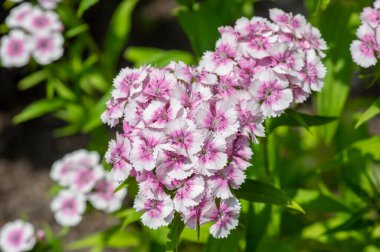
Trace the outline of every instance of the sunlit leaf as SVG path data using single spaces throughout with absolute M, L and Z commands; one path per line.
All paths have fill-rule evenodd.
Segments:
M 132 12 L 134 8 L 138 1 L 139 0 L 122 0 L 114 12 L 110 22 L 108 32 L 106 36 L 105 43 L 105 57 L 107 57 L 108 61 L 111 66 L 114 66 L 126 44 L 127 39 L 130 31 L 131 25 L 131 20 Z
M 349 148 L 351 148 L 359 150 L 362 155 L 365 156 L 369 156 L 375 160 L 379 161 L 380 159 L 380 136 L 374 136 L 369 138 L 358 141 L 352 144 Z
M 364 123 L 371 119 L 377 115 L 380 114 L 380 98 L 379 98 L 367 109 L 359 119 L 355 126 L 356 129 Z
M 303 209 L 295 202 L 291 200 L 280 190 L 269 184 L 259 181 L 255 180 L 247 179 L 240 189 L 236 190 L 235 193 L 238 197 L 252 202 L 269 203 L 267 204 L 281 205 L 294 210 L 301 213 L 305 213 Z
M 84 12 L 92 6 L 99 2 L 99 0 L 81 0 L 80 3 L 77 13 L 77 16 L 80 17 L 82 16 Z
M 14 117 L 12 121 L 14 124 L 18 124 L 35 118 L 56 110 L 60 108 L 65 105 L 66 102 L 62 100 L 56 99 L 43 99 L 45 100 L 40 100 L 32 103 L 26 107 L 23 111 Z
M 19 82 L 18 87 L 19 89 L 24 90 L 28 89 L 35 86 L 43 81 L 47 79 L 48 76 L 45 70 L 41 70 L 36 72 L 35 72 L 25 77 Z
M 176 213 L 174 218 L 169 226 L 169 231 L 167 244 L 166 245 L 166 249 L 169 250 L 178 251 L 178 247 L 180 239 L 181 234 L 185 226 L 179 214 L 177 213 Z

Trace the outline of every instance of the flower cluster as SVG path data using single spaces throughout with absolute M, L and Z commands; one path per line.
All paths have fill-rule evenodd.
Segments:
M 119 209 L 126 194 L 126 189 L 122 189 L 115 193 L 114 192 L 118 185 L 102 167 L 99 163 L 100 157 L 96 152 L 89 152 L 85 150 L 79 150 L 72 153 L 68 154 L 62 159 L 55 162 L 52 167 L 50 175 L 52 179 L 65 189 L 61 190 L 51 203 L 51 208 L 55 215 L 56 221 L 63 226 L 75 226 L 82 220 L 82 216 L 86 208 L 86 199 L 97 209 L 107 212 L 113 212 Z
M 51 10 L 45 9 L 54 7 L 59 0 L 40 0 L 39 2 L 44 9 L 30 4 L 26 2 L 18 5 L 13 8 L 6 19 L 6 23 L 10 30 L 9 34 L 2 36 L 0 48 L 0 57 L 2 65 L 6 67 L 20 67 L 25 65 L 29 62 L 31 57 L 39 64 L 44 65 L 48 64 L 60 58 L 63 54 L 63 46 L 64 40 L 62 34 L 63 26 L 57 14 Z
M 21 220 L 17 220 L 12 222 L 6 223 L 2 228 L 0 232 L 0 247 L 1 251 L 8 252 L 16 252 L 29 251 L 35 246 L 36 242 L 36 236 L 35 231 L 33 225 L 27 222 Z
M 362 67 L 367 68 L 376 64 L 380 54 L 380 0 L 376 0 L 374 3 L 374 8 L 368 7 L 364 8 L 360 16 L 362 24 L 358 29 L 356 33 L 358 39 L 353 41 L 350 48 L 352 57 L 355 63 L 356 63 Z
M 192 67 L 180 62 L 174 62 L 161 69 L 149 66 L 143 66 L 137 69 L 124 68 L 115 79 L 112 97 L 107 103 L 107 109 L 101 116 L 102 121 L 112 127 L 121 126 L 114 140 L 110 141 L 106 157 L 107 162 L 113 165 L 112 174 L 115 180 L 122 181 L 131 176 L 135 177 L 140 188 L 134 203 L 134 209 L 143 212 L 142 223 L 153 229 L 168 225 L 172 220 L 175 212 L 179 213 L 186 226 L 193 229 L 207 222 L 213 222 L 209 232 L 216 238 L 226 237 L 238 224 L 240 209 L 240 203 L 233 193 L 233 189 L 238 189 L 245 180 L 245 170 L 249 167 L 252 154 L 250 142 L 258 143 L 257 137 L 265 137 L 263 122 L 265 118 L 278 116 L 293 104 L 305 101 L 312 91 L 321 91 L 326 70 L 321 62 L 326 45 L 318 30 L 310 25 L 303 16 L 289 14 L 277 9 L 271 9 L 270 14 L 271 22 L 263 18 L 240 18 L 233 27 L 220 27 L 221 38 L 217 41 L 215 51 L 205 53 L 198 67 Z

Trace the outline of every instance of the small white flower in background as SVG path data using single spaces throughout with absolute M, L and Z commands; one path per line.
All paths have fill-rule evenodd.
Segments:
M 63 53 L 63 46 L 64 40 L 63 36 L 59 33 L 47 33 L 43 34 L 39 34 L 33 37 L 33 47 L 34 49 L 32 53 L 33 57 L 38 64 L 44 65 L 48 64 L 62 57 Z
M 113 180 L 110 174 L 106 174 L 103 178 L 96 182 L 93 191 L 89 193 L 88 199 L 95 208 L 99 210 L 103 210 L 108 213 L 113 212 L 120 209 L 123 200 L 127 193 L 127 189 L 124 188 L 116 192 L 115 191 L 119 184 Z
M 108 213 L 113 212 L 120 209 L 123 200 L 127 193 L 127 189 L 124 188 L 115 193 L 114 192 L 119 185 L 119 183 L 112 179 L 112 175 L 103 169 L 100 163 L 100 157 L 97 152 L 80 149 L 64 156 L 61 160 L 57 160 L 53 165 L 50 174 L 52 179 L 65 188 L 54 198 L 51 204 L 51 208 L 55 215 L 56 221 L 63 226 L 75 226 L 82 220 L 82 216 L 86 208 L 86 203 L 87 199 L 96 209 L 102 210 Z
M 60 1 L 61 3 L 61 0 L 38 0 L 39 5 L 45 9 L 55 9 L 57 6 Z
M 59 0 L 40 0 L 39 2 L 44 9 L 34 6 L 29 3 L 23 3 L 15 6 L 10 12 L 5 22 L 10 29 L 10 33 L 4 36 L 0 45 L 1 54 L 0 56 L 1 62 L 4 67 L 21 67 L 29 63 L 31 53 L 33 58 L 38 64 L 45 65 L 57 60 L 62 57 L 64 49 L 63 50 L 64 39 L 62 35 L 63 25 L 58 16 L 54 11 L 50 10 Z
M 36 242 L 34 231 L 34 227 L 30 223 L 19 220 L 15 220 L 17 221 L 10 222 L 4 225 L 1 230 L 0 235 L 0 245 L 1 251 L 8 252 L 18 252 L 27 251 L 31 250 L 34 246 Z
M 2 65 L 8 67 L 20 67 L 26 65 L 29 61 L 32 47 L 31 44 L 31 38 L 21 30 L 12 30 L 9 34 L 2 37 L 1 42 L 0 54 Z
M 82 216 L 86 208 L 86 198 L 84 195 L 74 191 L 68 190 L 61 190 L 51 203 L 51 208 L 54 213 L 55 218 L 58 223 L 63 226 L 74 226 L 78 224 L 82 220 Z

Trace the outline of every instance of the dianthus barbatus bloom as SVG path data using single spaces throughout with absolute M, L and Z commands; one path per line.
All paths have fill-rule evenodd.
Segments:
M 258 143 L 258 138 L 266 136 L 263 123 L 266 118 L 277 116 L 294 104 L 303 102 L 312 92 L 321 90 L 326 72 L 321 60 L 327 47 L 318 30 L 310 25 L 303 16 L 286 13 L 276 8 L 269 13 L 273 22 L 263 18 L 240 18 L 234 27 L 220 27 L 221 38 L 217 41 L 215 52 L 206 52 L 197 67 L 188 66 L 182 62 L 172 62 L 161 70 L 151 66 L 143 66 L 137 69 L 124 68 L 115 79 L 112 97 L 107 103 L 107 109 L 101 116 L 102 122 L 117 129 L 116 139 L 110 141 L 105 160 L 113 166 L 112 171 L 114 179 L 120 182 L 131 176 L 135 177 L 139 188 L 134 207 L 138 212 L 143 212 L 142 219 L 143 224 L 154 229 L 168 225 L 173 218 L 174 213 L 178 212 L 186 226 L 193 229 L 208 222 L 213 222 L 209 232 L 216 238 L 226 238 L 231 230 L 237 227 L 240 210 L 240 204 L 234 195 L 233 189 L 239 189 L 246 179 L 245 170 L 251 165 L 250 160 L 253 153 L 250 146 L 251 142 Z
M 106 172 L 100 164 L 100 157 L 98 153 L 81 149 L 65 155 L 62 159 L 56 161 L 53 165 L 50 174 L 51 178 L 64 188 L 53 200 L 50 207 L 55 214 L 56 221 L 63 226 L 73 226 L 78 224 L 81 220 L 86 207 L 87 200 L 96 208 L 108 212 L 113 212 L 119 209 L 127 192 L 125 188 L 120 190 L 116 193 L 114 193 L 119 183 L 111 178 L 121 176 L 127 177 L 124 170 L 118 170 L 112 174 Z M 126 163 L 119 162 L 125 154 L 121 154 L 129 148 L 123 140 L 130 141 L 119 136 L 117 143 L 111 144 L 113 148 L 107 155 L 107 160 L 114 161 L 117 167 L 123 167 Z
M 14 7 L 6 19 L 6 24 L 10 29 L 10 33 L 2 38 L 0 48 L 1 54 L 0 56 L 2 65 L 6 67 L 20 67 L 26 65 L 32 56 L 35 61 L 41 65 L 45 65 L 57 60 L 63 56 L 63 46 L 64 40 L 62 35 L 63 25 L 59 19 L 58 15 L 54 12 L 50 10 L 44 10 L 36 6 L 33 6 L 29 3 L 22 3 Z M 52 2 L 57 2 L 57 0 L 43 0 L 46 1 Z
M 86 199 L 84 195 L 80 193 L 70 190 L 61 190 L 51 203 L 51 209 L 54 213 L 55 218 L 58 223 L 63 226 L 74 226 L 78 224 L 82 220 L 82 216 L 86 208 Z
M 380 54 L 380 1 L 378 0 L 374 2 L 374 8 L 368 7 L 364 8 L 360 16 L 362 24 L 358 29 L 356 33 L 358 39 L 353 41 L 350 48 L 351 54 L 354 62 L 363 68 L 367 68 L 376 64 Z
M 33 225 L 27 222 L 21 220 L 17 220 L 12 222 L 6 223 L 2 228 L 0 232 L 0 245 L 1 251 L 8 252 L 19 252 L 28 251 L 32 249 L 36 243 L 35 232 Z

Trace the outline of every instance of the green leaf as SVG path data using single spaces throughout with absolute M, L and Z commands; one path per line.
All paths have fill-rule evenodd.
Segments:
M 266 205 L 259 211 L 255 211 L 254 204 L 250 202 L 248 212 L 248 217 L 246 225 L 247 226 L 246 239 L 246 246 L 245 251 L 250 252 L 255 251 L 259 245 L 265 233 L 269 223 L 271 210 L 271 205 Z
M 74 101 L 77 99 L 76 95 L 70 88 L 63 84 L 60 80 L 56 78 L 52 78 L 49 82 L 51 82 L 55 89 L 59 97 L 67 100 Z
M 314 190 L 298 189 L 295 198 L 295 200 L 301 204 L 307 211 L 318 212 L 351 212 L 351 210 L 342 202 L 332 197 L 325 195 L 318 191 Z
M 181 61 L 189 65 L 193 64 L 195 61 L 194 57 L 189 53 L 185 51 L 176 50 L 172 50 L 168 51 L 155 48 L 143 47 L 130 47 L 125 51 L 124 56 L 125 58 L 133 63 L 137 67 L 146 64 L 151 64 L 157 67 L 164 67 L 172 61 Z
M 92 234 L 74 242 L 69 244 L 68 249 L 71 250 L 75 250 L 87 248 L 97 249 L 101 251 L 106 248 L 120 248 L 135 247 L 140 245 L 140 241 L 137 235 L 133 233 L 126 231 L 120 231 L 120 227 L 116 226 L 107 230 L 103 232 Z
M 228 237 L 223 239 L 217 239 L 213 237 L 210 234 L 208 241 L 204 250 L 204 252 L 215 252 L 226 251 L 231 252 L 238 251 L 239 245 L 239 241 L 240 235 L 238 229 L 233 229 L 235 230 L 232 230 Z
M 214 50 L 216 41 L 221 37 L 218 31 L 218 27 L 230 24 L 243 15 L 245 2 L 244 1 L 228 0 L 208 0 L 192 4 L 189 2 L 184 2 L 180 0 L 176 0 L 190 6 L 182 6 L 177 14 L 181 26 L 185 32 L 197 57 L 200 58 L 205 51 L 210 50 Z
M 72 28 L 66 32 L 66 36 L 67 38 L 71 38 L 76 36 L 88 30 L 88 28 L 89 28 L 87 24 L 82 24 L 78 26 L 77 26 L 73 28 Z
M 94 129 L 102 124 L 100 117 L 102 113 L 106 110 L 106 101 L 110 98 L 111 94 L 111 90 L 110 90 L 105 93 L 105 94 L 96 104 L 89 112 L 86 122 L 83 126 L 82 129 L 83 132 L 87 133 Z
M 168 240 L 166 245 L 166 249 L 169 250 L 178 251 L 178 247 L 180 239 L 181 234 L 185 226 L 179 214 L 175 212 L 175 216 L 173 220 L 169 226 L 169 229 Z
M 107 58 L 110 65 L 114 66 L 120 55 L 120 54 L 125 46 L 129 32 L 130 32 L 132 12 L 134 8 L 138 1 L 139 0 L 123 0 L 118 6 L 115 11 L 111 19 L 109 26 L 107 35 L 105 41 L 105 57 Z
M 374 136 L 369 138 L 358 141 L 350 145 L 351 146 L 347 149 L 356 149 L 360 151 L 361 155 L 365 156 L 369 156 L 375 160 L 378 161 L 380 160 L 380 136 Z
M 131 208 L 132 209 L 128 209 L 118 214 L 117 216 L 120 216 L 120 218 L 124 218 L 124 220 L 122 222 L 121 229 L 125 229 L 129 224 L 139 221 L 142 214 L 141 212 L 136 212 L 135 209 Z
M 46 99 L 45 99 L 34 102 L 26 107 L 23 111 L 14 117 L 12 121 L 14 124 L 18 124 L 32 119 L 43 115 L 50 112 L 54 111 L 64 106 L 66 102 L 62 100 L 56 99 L 52 100 Z
M 364 123 L 371 119 L 377 115 L 380 114 L 380 98 L 379 98 L 369 107 L 359 119 L 355 126 L 356 129 Z
M 77 16 L 80 17 L 84 14 L 84 12 L 92 6 L 99 2 L 99 0 L 81 0 L 77 13 Z
M 241 188 L 235 191 L 235 195 L 240 198 L 253 202 L 268 203 L 268 204 L 281 205 L 294 210 L 301 213 L 305 213 L 303 209 L 295 202 L 289 199 L 282 191 L 267 183 L 255 180 L 247 179 Z
M 45 70 L 40 70 L 29 75 L 22 79 L 18 84 L 18 88 L 21 90 L 25 90 L 35 86 L 43 81 L 47 79 L 48 76 Z
M 303 113 L 292 111 L 290 111 L 280 117 L 272 118 L 269 123 L 268 134 L 278 127 L 283 126 L 294 126 L 303 127 L 307 129 L 308 129 L 313 126 L 319 126 L 328 124 L 336 120 L 338 118 L 334 117 L 323 116 L 313 115 L 303 114 Z

